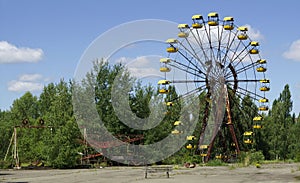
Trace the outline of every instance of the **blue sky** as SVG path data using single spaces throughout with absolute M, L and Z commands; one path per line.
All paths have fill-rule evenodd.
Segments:
M 158 19 L 181 23 L 191 23 L 191 16 L 195 14 L 201 14 L 205 16 L 210 12 L 215 11 L 219 13 L 220 17 L 231 16 L 235 17 L 235 25 L 250 25 L 256 35 L 260 40 L 260 47 L 262 56 L 269 61 L 267 75 L 271 82 L 271 90 L 268 96 L 271 100 L 278 98 L 285 84 L 289 84 L 294 104 L 294 111 L 297 115 L 300 111 L 300 79 L 299 75 L 300 65 L 300 35 L 299 31 L 300 1 L 291 0 L 281 1 L 262 1 L 256 0 L 248 1 L 230 0 L 226 1 L 214 0 L 204 0 L 200 1 L 190 0 L 181 1 L 177 0 L 154 0 L 150 1 L 140 0 L 111 0 L 107 1 L 85 0 L 72 1 L 66 0 L 41 1 L 37 0 L 0 0 L 0 71 L 1 75 L 0 86 L 0 110 L 9 109 L 13 101 L 21 96 L 28 90 L 37 96 L 44 86 L 52 82 L 57 83 L 61 79 L 69 80 L 73 77 L 80 58 L 89 45 L 99 36 L 113 27 L 135 20 L 152 19 Z M 140 53 L 130 55 L 132 57 L 141 57 Z

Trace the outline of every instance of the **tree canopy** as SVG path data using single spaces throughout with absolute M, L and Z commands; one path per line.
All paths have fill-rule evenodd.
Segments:
M 82 131 L 78 125 L 74 111 L 72 100 L 74 88 L 78 87 L 75 82 L 62 80 L 58 83 L 51 83 L 45 86 L 43 90 L 39 96 L 35 96 L 31 93 L 27 92 L 21 97 L 15 100 L 9 110 L 5 111 L 0 111 L 0 129 L 1 137 L 0 159 L 4 159 L 7 154 L 6 161 L 14 162 L 11 151 L 7 151 L 11 144 L 11 140 L 14 132 L 14 127 L 21 126 L 24 119 L 28 120 L 30 126 L 39 126 L 42 118 L 44 128 L 17 128 L 18 150 L 20 161 L 26 163 L 32 163 L 38 161 L 43 161 L 52 167 L 61 168 L 70 168 L 80 164 L 80 159 L 86 148 Z M 170 92 L 165 98 L 159 97 L 155 87 L 150 85 L 144 86 L 129 74 L 122 64 L 112 66 L 102 60 L 95 62 L 94 68 L 87 76 L 85 81 L 86 86 L 92 83 L 95 84 L 94 92 L 95 96 L 92 102 L 96 107 L 98 113 L 107 128 L 112 134 L 130 137 L 130 135 L 143 135 L 140 141 L 133 143 L 151 144 L 164 138 L 174 130 L 174 122 L 178 120 L 180 112 L 184 104 L 175 101 L 172 107 L 167 107 L 162 121 L 154 128 L 145 130 L 137 129 L 133 129 L 121 122 L 113 107 L 111 92 L 113 87 L 119 87 L 114 85 L 114 81 L 119 74 L 131 84 L 128 88 L 128 98 L 130 109 L 138 119 L 145 119 L 149 117 L 151 112 L 150 108 L 158 104 L 150 101 L 155 97 L 166 102 L 178 97 L 175 88 L 169 88 Z M 273 101 L 271 109 L 266 115 L 264 113 L 263 128 L 255 134 L 256 139 L 255 144 L 251 147 L 243 143 L 243 133 L 252 128 L 252 120 L 255 115 L 255 111 L 257 107 L 250 97 L 240 98 L 230 97 L 231 103 L 231 114 L 234 122 L 236 134 L 242 151 L 247 151 L 250 149 L 263 152 L 264 157 L 270 160 L 279 159 L 283 160 L 290 159 L 300 161 L 300 143 L 298 139 L 300 138 L 300 121 L 292 111 L 293 104 L 288 84 L 285 86 L 279 97 Z M 224 146 L 224 139 L 231 139 L 230 134 L 223 125 L 215 145 L 217 149 Z M 199 99 L 203 105 L 200 106 L 199 121 L 193 135 L 199 137 L 202 123 L 205 95 L 200 95 Z M 184 154 L 189 154 L 191 153 L 184 147 L 174 155 L 180 158 Z M 83 88 L 77 95 L 83 95 L 88 91 Z M 89 106 L 86 106 L 86 112 L 89 113 Z M 149 120 L 156 120 L 155 116 Z M 232 141 L 228 140 L 229 147 Z

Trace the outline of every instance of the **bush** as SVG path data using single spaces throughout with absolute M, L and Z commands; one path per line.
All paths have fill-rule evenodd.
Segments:
M 241 163 L 245 166 L 253 165 L 261 163 L 265 158 L 262 152 L 260 151 L 254 151 L 250 152 L 241 152 L 239 159 L 240 159 L 240 163 Z
M 295 161 L 298 162 L 300 162 L 300 152 L 298 153 L 297 154 L 295 158 Z
M 250 155 L 250 164 L 261 163 L 265 158 L 262 152 L 260 151 L 256 151 L 258 152 L 252 152 Z
M 12 167 L 12 164 L 10 162 L 2 160 L 0 160 L 0 169 L 7 169 Z

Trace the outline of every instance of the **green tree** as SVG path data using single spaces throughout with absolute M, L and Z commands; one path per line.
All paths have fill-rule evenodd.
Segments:
M 289 148 L 292 144 L 292 140 L 293 138 L 291 134 L 293 123 L 294 125 L 292 114 L 291 116 L 292 106 L 291 94 L 289 89 L 289 85 L 285 85 L 283 90 L 278 99 L 275 99 L 272 105 L 272 109 L 269 113 L 270 118 L 268 122 L 265 126 L 264 131 L 265 138 L 267 138 L 269 142 L 270 149 L 269 153 L 271 159 L 280 159 L 284 160 L 288 158 L 291 152 L 291 148 Z
M 36 152 L 35 146 L 36 146 L 35 142 L 39 141 L 38 136 L 40 136 L 36 133 L 40 133 L 37 130 L 29 128 L 21 128 L 17 127 L 23 125 L 22 122 L 25 119 L 29 121 L 29 125 L 28 123 L 27 126 L 32 125 L 36 125 L 39 116 L 38 105 L 38 101 L 37 97 L 32 95 L 30 92 L 26 92 L 23 96 L 13 102 L 11 109 L 11 115 L 13 122 L 14 126 L 16 126 L 19 155 L 20 159 L 20 162 L 25 162 L 34 161 L 37 156 L 38 152 Z

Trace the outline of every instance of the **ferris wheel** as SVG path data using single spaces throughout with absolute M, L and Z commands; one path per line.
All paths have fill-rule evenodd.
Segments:
M 266 78 L 267 65 L 267 61 L 261 57 L 259 47 L 259 42 L 251 39 L 246 26 L 235 26 L 233 17 L 225 17 L 221 20 L 217 12 L 208 13 L 207 20 L 200 14 L 192 16 L 192 24 L 178 24 L 179 33 L 177 38 L 172 38 L 167 40 L 167 57 L 160 59 L 161 66 L 160 70 L 166 77 L 158 82 L 159 89 L 159 93 L 164 94 L 168 94 L 170 85 L 173 85 L 180 90 L 180 97 L 187 97 L 192 94 L 196 94 L 205 93 L 206 97 L 205 108 L 201 132 L 200 131 L 197 147 L 203 157 L 209 159 L 212 149 L 215 137 L 224 121 L 224 115 L 227 115 L 227 123 L 237 154 L 240 150 L 238 142 L 234 129 L 234 123 L 231 119 L 231 114 L 229 100 L 233 96 L 242 99 L 246 96 L 250 97 L 254 101 L 258 103 L 258 109 L 257 116 L 253 118 L 253 129 L 244 132 L 244 143 L 249 144 L 253 144 L 253 130 L 261 128 L 262 113 L 268 110 L 268 100 L 265 95 L 270 89 L 270 80 Z M 167 105 L 171 105 L 173 101 L 168 101 Z

